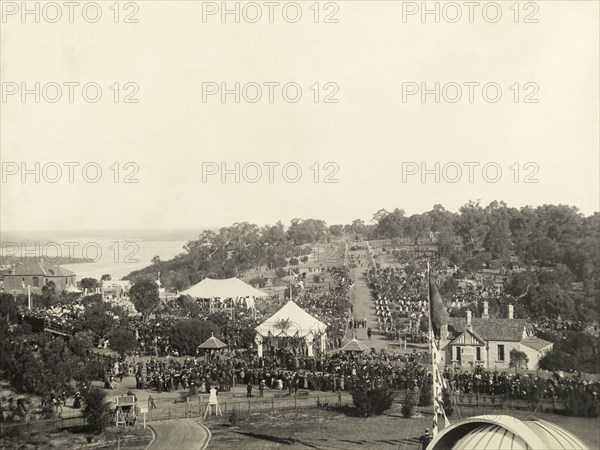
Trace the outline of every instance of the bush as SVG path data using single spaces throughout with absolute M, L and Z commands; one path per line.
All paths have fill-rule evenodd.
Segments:
M 401 411 L 403 416 L 406 418 L 408 418 L 412 417 L 416 405 L 412 396 L 407 394 L 405 399 L 402 405 Z
M 567 398 L 565 414 L 570 416 L 587 417 L 598 417 L 599 413 L 599 405 L 597 400 L 589 393 L 575 390 L 575 391 L 570 392 Z
M 432 383 L 432 379 L 429 377 L 421 388 L 418 403 L 419 406 L 431 406 L 433 401 L 432 396 L 433 396 Z
M 315 274 L 314 276 L 313 274 L 313 281 L 316 283 L 321 283 L 323 279 L 323 276 L 319 274 Z
M 98 388 L 93 387 L 88 390 L 83 392 L 83 399 L 86 407 L 83 410 L 83 415 L 91 429 L 97 432 L 101 432 L 110 424 L 111 416 L 111 412 L 109 404 L 106 400 L 106 394 Z
M 386 388 L 379 388 L 368 390 L 358 388 L 352 392 L 353 403 L 361 416 L 366 417 L 376 415 L 380 415 L 385 411 L 391 407 L 393 399 L 390 391 Z
M 301 257 L 300 261 L 303 263 L 307 263 L 309 259 L 308 256 L 304 255 L 306 256 Z
M 447 417 L 451 417 L 453 415 L 454 407 L 454 403 L 452 398 L 448 390 L 444 389 L 442 392 L 442 398 L 444 410 L 446 414 Z
M 276 278 L 283 278 L 288 275 L 288 270 L 287 272 L 284 268 L 281 267 L 277 269 L 276 270 L 275 272 Z
M 298 265 L 299 262 L 297 258 L 295 257 L 291 258 L 290 257 L 289 264 L 290 266 L 294 266 Z

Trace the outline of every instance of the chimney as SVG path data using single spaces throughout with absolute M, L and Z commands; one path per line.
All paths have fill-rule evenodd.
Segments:
M 482 316 L 483 319 L 488 319 L 489 317 L 489 306 L 488 301 L 484 301 L 483 303 L 484 309 Z
M 508 319 L 513 319 L 514 317 L 514 306 L 511 304 L 509 304 L 508 307 Z
M 467 317 L 467 330 L 468 328 L 471 332 L 472 330 L 472 312 L 469 310 L 466 311 Z

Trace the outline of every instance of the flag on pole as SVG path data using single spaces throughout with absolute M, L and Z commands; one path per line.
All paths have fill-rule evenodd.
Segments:
M 432 383 L 433 405 L 433 413 L 432 434 L 434 438 L 438 431 L 438 416 L 442 414 L 444 421 L 445 428 L 450 425 L 443 407 L 443 395 L 444 379 L 439 370 L 438 365 L 440 361 L 437 345 L 437 340 L 439 340 L 441 327 L 448 323 L 448 315 L 434 281 L 431 275 L 431 270 L 428 262 L 427 266 L 428 288 L 429 312 L 429 333 L 430 349 L 432 360 Z
M 429 269 L 428 274 L 430 313 L 431 323 L 436 340 L 440 338 L 440 328 L 448 323 L 448 314 L 433 278 Z
M 440 370 L 438 364 L 440 361 L 439 354 L 435 340 L 432 344 L 433 362 L 433 381 L 434 403 L 434 426 L 437 430 L 438 424 L 438 415 L 442 415 L 444 420 L 444 428 L 450 426 L 450 422 L 447 418 L 444 408 L 443 395 L 443 390 L 448 388 L 447 382 Z

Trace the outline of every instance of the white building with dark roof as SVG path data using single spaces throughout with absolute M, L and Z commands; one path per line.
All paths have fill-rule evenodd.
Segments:
M 508 369 L 510 362 L 510 352 L 514 349 L 526 353 L 528 360 L 527 369 L 534 369 L 538 368 L 540 358 L 554 347 L 552 343 L 534 336 L 531 324 L 526 319 L 515 319 L 512 305 L 508 305 L 508 318 L 489 318 L 487 302 L 484 302 L 484 313 L 481 318 L 473 318 L 471 312 L 467 310 L 465 318 L 450 318 L 447 326 L 443 327 L 441 331 L 440 348 L 443 352 L 445 364 L 461 367 L 469 368 L 477 364 L 490 370 L 499 369 Z

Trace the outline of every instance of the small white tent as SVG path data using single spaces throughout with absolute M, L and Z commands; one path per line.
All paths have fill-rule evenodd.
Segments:
M 312 343 L 315 337 L 319 335 L 321 339 L 321 350 L 324 350 L 327 325 L 326 325 L 302 309 L 297 304 L 290 300 L 282 308 L 256 328 L 257 333 L 256 340 L 258 347 L 258 357 L 262 356 L 262 346 L 263 338 L 268 337 L 291 337 L 304 338 L 307 344 L 309 356 L 312 356 Z

